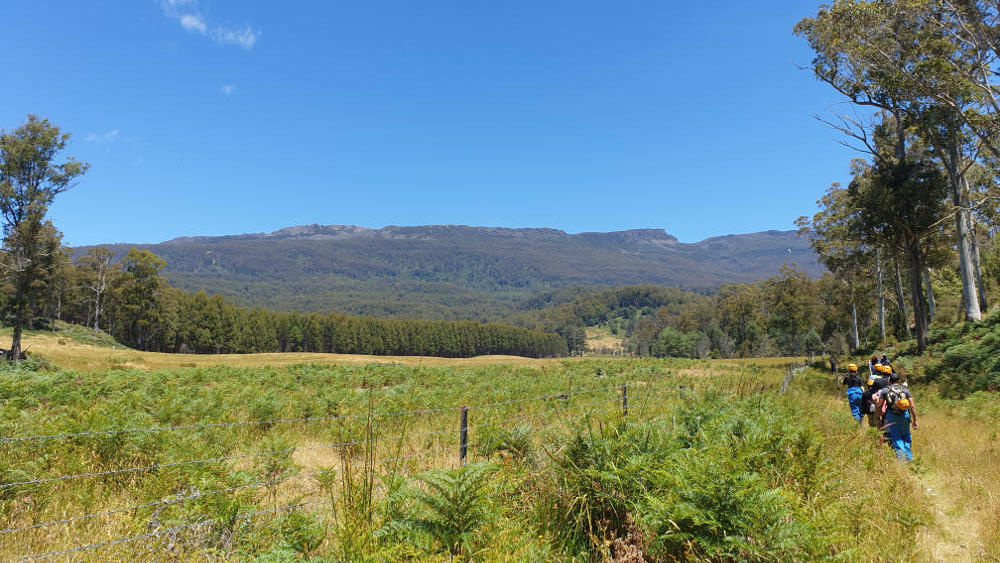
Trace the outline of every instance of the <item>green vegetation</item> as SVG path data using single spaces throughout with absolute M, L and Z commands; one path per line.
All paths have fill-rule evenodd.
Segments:
M 314 352 L 350 354 L 455 357 L 487 355 L 516 355 L 530 357 L 565 356 L 568 352 L 566 341 L 561 335 L 499 323 L 379 319 L 331 314 L 327 316 L 280 313 L 259 309 L 249 310 L 227 304 L 220 296 L 209 297 L 203 292 L 189 294 L 171 288 L 159 274 L 166 262 L 150 252 L 132 249 L 119 264 L 112 263 L 110 254 L 99 249 L 72 265 L 67 260 L 49 272 L 48 291 L 33 302 L 32 317 L 37 325 L 54 327 L 59 320 L 107 328 L 108 333 L 126 346 L 147 351 L 195 353 Z
M 301 365 L 277 369 L 194 368 L 146 372 L 124 369 L 97 372 L 8 370 L 2 373 L 0 434 L 7 436 L 47 435 L 118 429 L 154 429 L 1 443 L 3 483 L 22 483 L 0 489 L 4 529 L 43 526 L 11 533 L 0 549 L 8 557 L 165 531 L 145 539 L 92 550 L 95 557 L 160 557 L 169 549 L 174 557 L 280 561 L 310 558 L 317 561 L 470 558 L 489 561 L 622 559 L 640 554 L 651 560 L 869 559 L 887 552 L 906 558 L 920 552 L 915 537 L 929 518 L 905 471 L 884 471 L 890 457 L 872 440 L 860 440 L 844 413 L 820 406 L 807 388 L 780 398 L 774 394 L 785 371 L 782 363 L 728 364 L 681 360 L 621 359 L 566 361 L 537 368 L 502 366 L 443 368 L 372 365 L 353 367 Z M 470 465 L 457 466 L 458 409 L 469 404 Z M 49 526 L 48 521 L 155 502 L 159 504 Z M 865 510 L 888 497 L 908 499 L 890 512 Z M 629 383 L 629 415 L 622 419 L 621 384 Z M 94 473 L 102 474 L 36 484 L 24 481 Z
M 816 55 L 811 63 L 815 76 L 865 113 L 856 116 L 837 112 L 829 122 L 866 156 L 850 162 L 852 180 L 847 188 L 834 184 L 819 203 L 820 211 L 811 219 L 799 219 L 822 260 L 843 281 L 843 306 L 851 308 L 854 334 L 865 333 L 865 325 L 878 327 L 875 343 L 882 344 L 887 337 L 885 297 L 891 285 L 896 304 L 892 331 L 899 340 L 914 338 L 919 352 L 927 348 L 933 325 L 962 320 L 980 322 L 997 288 L 987 274 L 996 272 L 997 166 L 1000 107 L 996 101 L 998 6 L 983 2 L 896 2 L 840 0 L 820 7 L 815 17 L 805 18 L 795 27 L 795 33 L 806 39 Z M 863 348 L 863 338 L 855 337 L 852 348 Z
M 22 354 L 20 333 L 30 326 L 34 312 L 34 303 L 46 298 L 51 280 L 51 272 L 57 267 L 61 235 L 45 217 L 54 197 L 71 187 L 75 179 L 86 172 L 89 165 L 71 158 L 62 163 L 53 162 L 64 149 L 70 137 L 45 119 L 29 114 L 25 123 L 10 132 L 0 132 L 0 224 L 3 230 L 3 251 L 0 255 L 0 267 L 4 306 L 12 316 L 13 336 L 9 357 L 19 360 Z
M 848 354 L 851 325 L 850 309 L 842 306 L 842 281 L 829 274 L 814 280 L 799 270 L 784 267 L 779 274 L 761 282 L 723 285 L 714 295 L 706 296 L 674 288 L 654 286 L 635 286 L 587 292 L 568 302 L 511 317 L 512 322 L 545 330 L 556 330 L 566 338 L 571 352 L 583 345 L 583 327 L 598 326 L 618 336 L 633 354 L 641 356 L 707 358 L 786 356 L 819 353 Z

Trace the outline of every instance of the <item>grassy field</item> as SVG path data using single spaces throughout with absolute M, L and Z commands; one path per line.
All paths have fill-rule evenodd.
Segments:
M 25 334 L 23 346 L 30 354 L 37 354 L 59 366 L 68 369 L 93 370 L 131 368 L 146 370 L 220 366 L 241 367 L 286 366 L 307 363 L 330 365 L 362 365 L 374 363 L 443 366 L 466 366 L 504 364 L 528 366 L 539 366 L 554 363 L 555 360 L 526 358 L 515 356 L 482 356 L 471 358 L 449 358 L 406 356 L 377 356 L 311 353 L 218 354 L 212 355 L 152 353 L 128 349 L 108 338 L 81 327 L 69 327 L 56 332 L 32 331 Z M 11 331 L 3 328 L 0 332 L 0 343 L 11 340 Z
M 33 555 L 71 560 L 475 561 L 884 560 L 989 559 L 997 550 L 996 430 L 963 410 L 971 403 L 929 403 L 916 438 L 917 463 L 900 465 L 870 431 L 859 431 L 827 375 L 812 369 L 796 378 L 788 395 L 777 394 L 791 359 L 709 361 L 600 358 L 535 361 L 512 358 L 367 362 L 365 358 L 252 356 L 176 358 L 117 349 L 90 333 L 30 334 L 31 348 L 59 366 L 37 371 L 6 366 L 0 373 L 0 538 L 0 558 L 15 560 Z M 459 443 L 462 407 L 467 407 L 467 456 L 461 460 Z M 623 410 L 623 385 L 627 385 L 628 415 Z

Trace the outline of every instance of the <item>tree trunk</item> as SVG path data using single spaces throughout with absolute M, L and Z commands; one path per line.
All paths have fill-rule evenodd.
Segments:
M 989 307 L 984 282 L 982 276 L 980 256 L 975 226 L 975 220 L 970 212 L 968 215 L 968 229 L 970 237 L 971 247 L 971 255 L 973 270 L 977 291 L 979 301 L 980 313 L 987 311 Z
M 977 322 L 981 320 L 981 312 L 972 259 L 971 237 L 968 229 L 967 210 L 960 209 L 957 215 L 959 264 L 960 274 L 963 291 L 963 300 L 965 307 L 965 317 L 967 321 Z
M 10 355 L 10 359 L 16 362 L 20 362 L 22 354 L 22 337 L 23 331 L 26 327 L 30 328 L 32 314 L 28 288 L 32 278 L 34 265 L 29 262 L 22 269 L 16 273 L 15 291 L 12 308 L 14 319 L 13 334 Z
M 93 330 L 98 333 L 99 330 L 100 303 L 100 299 L 101 295 L 100 292 L 96 292 L 95 300 L 94 315 L 94 321 Z
M 9 359 L 19 363 L 21 356 L 22 327 L 16 324 L 13 329 L 13 336 L 11 348 L 9 352 Z
M 910 262 L 910 280 L 911 298 L 914 315 L 914 320 L 918 349 L 918 353 L 922 353 L 925 349 L 929 338 L 929 331 L 926 312 L 924 306 L 924 298 L 922 284 L 923 266 L 922 253 L 919 239 L 912 235 L 908 245 L 908 251 Z
M 926 287 L 926 291 L 928 308 L 927 313 L 929 322 L 931 322 L 936 315 L 936 305 L 929 271 L 925 264 L 923 272 L 924 283 Z
M 964 190 L 965 179 L 959 171 L 958 147 L 953 144 L 950 150 L 948 159 L 944 159 L 945 167 L 949 177 L 952 193 L 952 202 L 958 209 L 956 214 L 957 238 L 957 247 L 959 258 L 959 270 L 962 286 L 965 317 L 967 321 L 977 322 L 981 320 L 981 312 L 973 267 L 971 234 L 969 230 L 970 222 L 969 218 L 970 212 L 964 208 L 966 201 Z
M 948 176 L 953 205 L 958 209 L 955 215 L 956 223 L 956 243 L 959 260 L 959 270 L 962 287 L 965 320 L 978 322 L 982 316 L 973 263 L 970 212 L 967 208 L 967 200 L 968 182 L 961 170 L 963 163 L 959 138 L 953 127 L 953 132 L 949 139 L 937 147 L 936 151 Z
M 911 337 L 912 335 L 909 323 L 908 315 L 903 294 L 903 289 L 901 273 L 898 261 L 898 257 L 894 251 L 893 256 L 893 260 L 895 268 L 895 272 L 896 282 L 895 286 L 897 305 L 901 316 L 901 320 L 904 327 L 907 338 Z
M 902 120 L 902 111 L 897 109 L 892 111 L 896 126 L 896 132 L 895 155 L 898 164 L 902 164 L 906 157 L 906 132 Z
M 879 338 L 879 344 L 885 342 L 885 305 L 883 283 L 884 270 L 882 265 L 881 254 L 881 248 L 876 248 L 876 256 L 877 300 L 877 315 Z
M 852 298 L 851 307 L 851 319 L 853 342 L 853 352 L 860 348 L 856 305 Z

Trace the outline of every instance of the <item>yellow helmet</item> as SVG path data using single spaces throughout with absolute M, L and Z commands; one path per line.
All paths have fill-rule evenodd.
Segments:
M 858 369 L 857 365 L 852 363 L 848 365 L 848 371 L 851 372 L 856 372 L 859 370 Z
M 906 398 L 902 398 L 897 400 L 895 404 L 897 410 L 905 411 L 909 409 L 911 405 L 910 400 Z
M 882 365 L 883 364 L 880 364 L 876 365 L 876 370 L 880 373 L 886 373 L 886 366 Z

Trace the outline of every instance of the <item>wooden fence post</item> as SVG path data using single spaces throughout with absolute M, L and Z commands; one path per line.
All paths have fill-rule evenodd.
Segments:
M 464 466 L 467 455 L 468 435 L 468 407 L 464 405 L 461 409 L 460 432 L 460 464 Z

